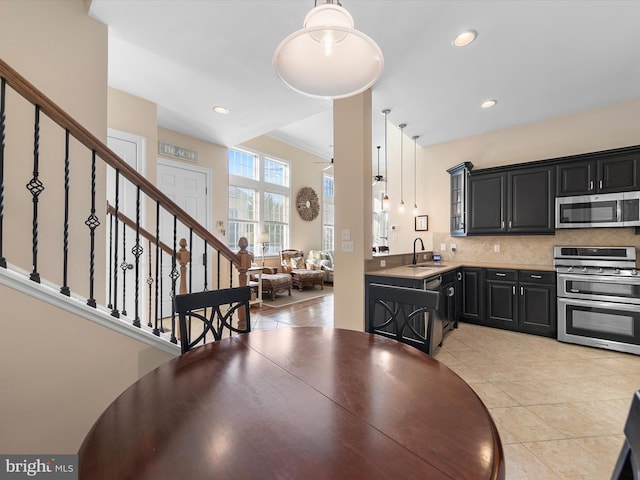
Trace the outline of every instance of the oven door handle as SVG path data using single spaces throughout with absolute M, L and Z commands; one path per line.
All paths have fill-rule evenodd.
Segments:
M 597 275 L 583 274 L 567 274 L 563 273 L 561 274 L 557 274 L 558 284 L 560 284 L 564 281 L 568 280 L 575 281 L 589 282 L 610 283 L 618 284 L 623 283 L 629 285 L 640 285 L 640 277 L 636 276 Z
M 638 305 L 608 301 L 594 300 L 588 300 L 562 297 L 564 298 L 558 298 L 558 304 L 559 313 L 565 306 L 579 306 L 591 308 L 595 308 L 615 310 L 636 313 L 638 310 Z

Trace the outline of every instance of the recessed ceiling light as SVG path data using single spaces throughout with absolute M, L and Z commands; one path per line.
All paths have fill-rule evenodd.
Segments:
M 487 100 L 483 102 L 480 106 L 482 107 L 480 108 L 486 109 L 494 107 L 497 103 L 497 102 L 498 101 L 490 99 L 492 100 Z
M 229 111 L 226 107 L 220 106 L 214 106 L 213 108 L 214 112 L 218 113 L 219 114 L 225 115 L 229 113 Z
M 477 32 L 473 30 L 469 30 L 464 32 L 459 33 L 453 40 L 453 45 L 457 47 L 463 47 L 468 45 L 474 41 L 477 36 Z

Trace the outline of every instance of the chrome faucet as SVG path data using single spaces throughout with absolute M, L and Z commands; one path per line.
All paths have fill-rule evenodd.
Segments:
M 416 241 L 418 241 L 419 239 L 421 246 L 421 250 L 424 251 L 425 249 L 422 239 L 420 237 L 416 237 L 414 240 L 413 245 L 413 251 L 412 264 L 415 265 L 417 264 L 416 245 Z

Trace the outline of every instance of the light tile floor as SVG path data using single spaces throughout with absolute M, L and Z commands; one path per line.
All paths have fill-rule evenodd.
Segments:
M 609 479 L 623 443 L 623 429 L 633 394 L 640 386 L 640 356 L 563 343 L 553 339 L 461 323 L 458 329 L 447 334 L 442 348 L 435 354 L 435 358 L 447 365 L 471 385 L 489 409 L 499 430 L 505 454 L 507 480 Z

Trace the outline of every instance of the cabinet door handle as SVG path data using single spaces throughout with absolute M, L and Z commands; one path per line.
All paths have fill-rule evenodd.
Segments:
M 496 276 L 500 277 L 504 277 L 507 275 L 504 273 L 499 273 L 499 272 L 495 274 Z
M 533 274 L 529 276 L 532 278 L 537 279 L 541 279 L 542 277 L 541 275 L 537 275 Z
M 522 286 L 520 288 L 520 293 L 522 297 L 524 294 L 524 290 Z
M 600 180 L 599 183 L 599 188 L 602 189 L 603 187 L 603 180 Z
M 462 275 L 461 273 L 457 273 L 457 280 L 462 280 Z
M 510 220 L 508 225 L 510 229 L 511 227 L 512 229 L 512 221 Z
M 516 287 L 514 286 L 513 285 L 512 290 L 513 295 L 517 294 L 516 293 Z
M 589 188 L 589 189 L 591 192 L 594 188 L 594 182 L 592 181 L 590 181 Z
M 505 222 L 503 221 L 501 221 L 501 227 L 503 230 L 505 226 Z

